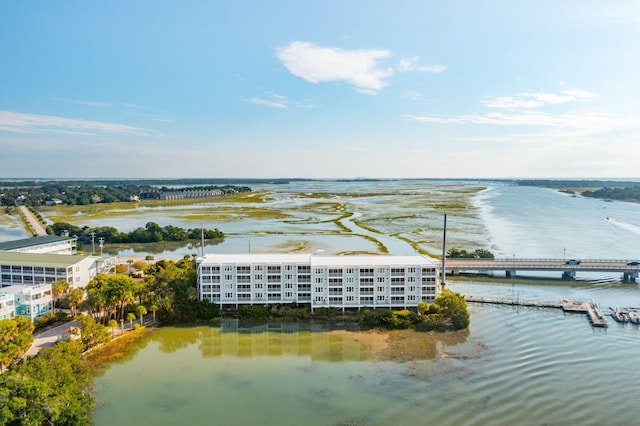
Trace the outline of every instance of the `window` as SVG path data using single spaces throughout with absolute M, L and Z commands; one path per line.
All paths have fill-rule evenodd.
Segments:
M 377 282 L 380 283 L 384 283 L 385 281 L 385 277 L 377 277 Z
M 231 265 L 225 265 L 224 268 L 225 272 L 228 272 L 233 271 L 233 266 Z

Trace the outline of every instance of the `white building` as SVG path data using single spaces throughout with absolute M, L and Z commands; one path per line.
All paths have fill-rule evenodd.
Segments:
M 110 265 L 104 260 L 96 256 L 78 255 L 36 254 L 8 252 L 0 252 L 0 285 L 4 287 L 16 285 L 28 286 L 49 283 L 62 279 L 69 283 L 70 288 L 83 287 L 99 273 L 104 272 Z
M 62 254 L 69 255 L 77 253 L 77 240 L 75 237 L 71 238 L 66 238 L 53 235 L 41 236 L 17 240 L 0 243 L 0 251 L 4 251 L 21 253 L 44 254 Z
M 309 304 L 312 309 L 322 307 L 334 307 L 342 309 L 367 307 L 402 308 L 414 307 L 421 301 L 432 302 L 440 291 L 437 261 L 425 256 L 333 256 L 302 254 L 210 254 L 198 260 L 198 292 L 200 300 L 208 300 L 221 306 L 284 304 Z
M 2 291 L 0 294 L 0 320 L 7 319 L 11 319 L 15 317 L 16 310 L 15 305 L 15 298 L 14 294 Z

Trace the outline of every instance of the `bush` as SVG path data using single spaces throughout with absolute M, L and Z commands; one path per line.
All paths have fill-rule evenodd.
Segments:
M 267 319 L 271 318 L 272 314 L 271 310 L 267 306 L 253 305 L 242 305 L 239 309 L 239 314 L 241 319 L 250 320 Z
M 49 311 L 43 315 L 35 318 L 34 323 L 36 329 L 42 328 L 52 324 L 59 321 L 66 321 L 70 320 L 70 315 L 64 312 L 59 311 L 54 313 L 53 311 Z

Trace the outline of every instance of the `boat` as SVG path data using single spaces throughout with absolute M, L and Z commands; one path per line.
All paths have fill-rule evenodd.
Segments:
M 640 324 L 640 310 L 629 310 L 627 314 L 630 322 L 637 324 Z
M 616 308 L 611 308 L 612 311 L 611 316 L 614 320 L 618 322 L 625 323 L 629 321 L 630 319 L 627 311 L 625 310 L 620 309 Z

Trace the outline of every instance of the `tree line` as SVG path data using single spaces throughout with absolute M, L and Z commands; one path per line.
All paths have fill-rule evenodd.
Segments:
M 2 181 L 0 185 L 0 205 L 9 206 L 19 203 L 35 207 L 51 203 L 54 199 L 65 205 L 85 205 L 98 203 L 129 202 L 147 199 L 160 199 L 163 191 L 204 190 L 219 189 L 225 194 L 231 193 L 250 192 L 252 188 L 242 185 L 197 185 L 177 188 L 169 186 L 158 187 L 151 182 L 147 183 L 139 181 L 8 181 Z
M 149 222 L 143 227 L 139 227 L 130 232 L 121 232 L 113 227 L 97 227 L 91 228 L 87 226 L 79 227 L 68 223 L 58 222 L 46 227 L 47 233 L 62 236 L 76 236 L 80 242 L 87 244 L 97 242 L 102 237 L 106 243 L 145 243 L 169 241 L 177 241 L 198 240 L 202 238 L 209 240 L 222 240 L 225 236 L 223 232 L 217 229 L 202 229 L 198 228 L 186 229 L 170 225 L 163 227 L 154 222 Z

